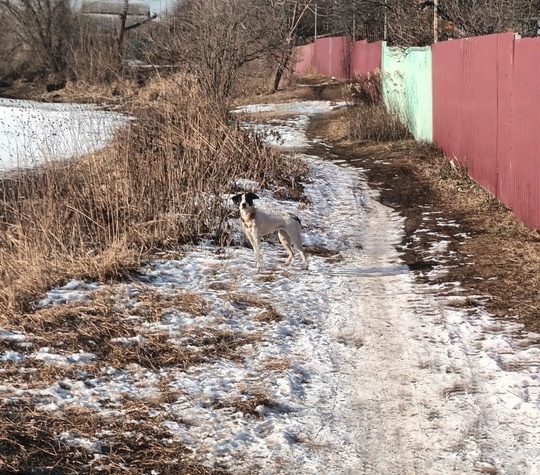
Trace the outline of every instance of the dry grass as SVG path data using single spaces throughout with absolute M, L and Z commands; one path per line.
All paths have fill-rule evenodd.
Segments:
M 28 310 L 32 300 L 46 289 L 73 277 L 103 280 L 124 278 L 139 265 L 142 257 L 158 249 L 169 248 L 204 237 L 220 242 L 229 211 L 222 203 L 223 194 L 235 191 L 234 179 L 241 178 L 253 179 L 268 188 L 293 189 L 303 169 L 298 165 L 284 166 L 286 158 L 263 146 L 260 140 L 229 121 L 224 106 L 207 101 L 194 82 L 186 76 L 175 76 L 166 81 L 156 79 L 131 99 L 130 112 L 137 116 L 137 121 L 118 133 L 113 143 L 101 152 L 73 162 L 49 162 L 36 170 L 18 170 L 0 182 L 0 310 L 7 314 Z M 282 176 L 281 170 L 291 170 L 290 176 Z
M 276 322 L 283 319 L 282 315 L 277 312 L 271 303 L 266 300 L 251 294 L 236 294 L 232 293 L 228 297 L 234 305 L 241 309 L 245 309 L 249 307 L 261 308 L 262 309 L 254 318 L 255 321 L 269 323 Z
M 129 310 L 131 315 L 141 316 L 150 321 L 160 321 L 166 311 L 185 312 L 195 316 L 201 316 L 207 314 L 209 306 L 204 297 L 197 293 L 180 290 L 173 293 L 167 293 L 146 287 L 140 287 L 136 292 L 136 297 L 130 301 L 136 304 Z
M 353 105 L 348 107 L 348 136 L 349 140 L 362 141 L 367 140 L 381 142 L 397 141 L 411 138 L 411 134 L 401 120 L 387 110 L 382 98 L 382 83 L 380 70 L 366 75 L 357 75 L 347 89 L 353 100 Z
M 280 405 L 268 396 L 265 390 L 260 389 L 249 392 L 241 397 L 235 398 L 225 401 L 218 401 L 211 405 L 217 409 L 228 408 L 245 415 L 257 417 L 262 417 L 262 411 L 265 409 L 275 409 Z
M 374 103 L 368 103 L 359 101 L 353 106 L 348 108 L 349 113 L 348 116 L 349 125 L 348 138 L 352 140 L 361 141 L 367 140 L 381 142 L 389 142 L 410 139 L 411 135 L 406 126 L 395 116 L 389 112 L 386 107 L 381 101 Z
M 349 92 L 352 96 L 356 100 L 369 105 L 377 104 L 382 102 L 383 93 L 382 82 L 382 71 L 378 68 L 377 70 L 364 74 L 355 73 L 355 77 L 351 84 L 348 87 Z
M 197 315 L 204 315 L 208 308 L 207 304 L 199 295 L 189 292 L 169 295 L 156 291 L 141 291 L 135 296 L 130 296 L 131 306 L 122 306 L 121 300 L 103 290 L 94 293 L 92 301 L 72 302 L 38 310 L 34 313 L 16 316 L 10 320 L 11 325 L 29 337 L 24 342 L 0 340 L 0 349 L 25 353 L 35 351 L 36 347 L 48 346 L 61 354 L 91 353 L 98 362 L 106 361 L 118 368 L 125 368 L 132 364 L 153 370 L 169 367 L 184 368 L 216 358 L 241 359 L 238 351 L 242 346 L 260 340 L 260 335 L 241 335 L 229 330 L 214 328 L 201 328 L 195 325 L 185 328 L 181 339 L 172 340 L 169 334 L 144 332 L 144 337 L 139 336 L 143 331 L 140 325 L 146 322 L 161 322 L 165 315 L 172 312 L 186 312 L 192 315 L 195 321 Z M 45 372 L 39 380 L 54 381 L 58 374 L 56 369 L 37 363 Z M 260 304 L 263 308 L 264 321 L 274 321 L 279 317 L 269 304 Z M 13 364 L 9 362 L 1 362 L 0 369 L 9 372 Z
M 188 291 L 174 295 L 152 288 L 132 287 L 129 296 L 115 295 L 112 289 L 104 288 L 93 292 L 86 301 L 71 302 L 42 309 L 12 320 L 27 339 L 21 342 L 0 341 L 3 350 L 12 349 L 30 357 L 22 362 L 0 361 L 0 374 L 8 386 L 0 403 L 0 473 L 100 474 L 149 473 L 153 470 L 166 474 L 219 474 L 226 473 L 218 468 L 211 469 L 198 463 L 197 455 L 188 450 L 160 424 L 172 419 L 184 425 L 177 415 L 168 412 L 165 420 L 164 408 L 182 397 L 181 391 L 172 387 L 169 370 L 184 370 L 193 365 L 224 359 L 242 362 L 242 347 L 257 343 L 263 335 L 241 333 L 208 325 L 196 326 L 197 319 L 208 311 L 208 305 L 200 295 Z M 57 411 L 45 410 L 44 405 L 57 403 L 58 399 L 43 389 L 56 387 L 69 393 L 72 385 L 83 384 L 89 388 L 104 377 L 104 365 L 129 374 L 141 367 L 161 375 L 150 396 L 142 397 L 126 392 L 120 401 L 103 393 L 94 401 L 109 410 L 100 413 L 83 407 L 67 398 L 66 404 Z M 228 408 L 252 416 L 260 417 L 263 409 L 277 406 L 265 392 L 248 388 L 241 396 L 213 402 L 215 408 Z M 61 365 L 37 359 L 33 353 L 46 345 L 56 355 L 66 355 L 92 352 L 93 360 L 85 364 Z M 191 313 L 194 324 L 185 324 L 181 332 L 165 333 L 147 328 L 147 323 L 158 322 L 172 312 Z M 19 345 L 28 345 L 26 353 Z
M 158 422 L 148 415 L 148 407 L 112 418 L 104 418 L 82 408 L 70 408 L 64 413 L 47 413 L 38 409 L 30 402 L 19 401 L 15 402 L 4 401 L 0 405 L 0 464 L 2 473 L 47 473 L 53 475 L 76 474 L 89 474 L 149 473 L 154 470 L 163 474 L 209 475 L 226 473 L 219 470 L 212 470 L 193 461 L 189 450 L 172 440 L 169 433 L 159 428 Z M 101 456 L 96 460 L 87 449 L 83 441 L 91 443 Z M 68 439 L 81 441 L 80 445 L 68 443 Z
M 274 357 L 268 359 L 264 361 L 263 367 L 268 370 L 273 371 L 283 371 L 291 369 L 291 361 L 285 358 L 278 357 Z

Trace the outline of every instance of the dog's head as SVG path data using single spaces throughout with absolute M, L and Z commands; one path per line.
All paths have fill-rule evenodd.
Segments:
M 233 202 L 238 206 L 240 210 L 246 210 L 246 211 L 254 206 L 253 201 L 255 199 L 260 199 L 257 195 L 251 192 L 247 193 L 243 193 L 236 195 L 232 197 Z

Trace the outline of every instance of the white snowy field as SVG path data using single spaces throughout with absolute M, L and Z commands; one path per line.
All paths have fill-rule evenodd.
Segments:
M 494 320 L 481 307 L 467 308 L 459 304 L 468 296 L 456 282 L 453 286 L 420 285 L 399 256 L 404 217 L 377 202 L 377 193 L 368 187 L 361 170 L 302 154 L 301 147 L 295 153 L 310 165 L 310 180 L 305 185 L 306 203 L 276 202 L 270 190 L 260 190 L 258 184 L 242 182 L 246 189 L 258 191 L 258 207 L 291 211 L 303 220 L 305 245 L 311 250 L 309 271 L 302 270 L 297 260 L 290 268 L 284 267 L 285 254 L 273 240 L 263 243 L 264 270 L 256 272 L 251 250 L 246 247 L 218 248 L 208 243 L 182 249 L 181 257 L 164 255 L 141 269 L 138 280 L 106 287 L 137 333 L 114 341 L 120 346 L 142 345 L 156 335 L 166 336 L 172 348 L 189 345 L 189 335 L 196 331 L 210 334 L 218 330 L 234 334 L 239 341 L 238 358 L 219 357 L 181 369 L 173 366 L 149 369 L 134 364 L 115 368 L 103 361 L 98 376 L 84 372 L 85 365 L 97 362 L 93 352 L 70 354 L 44 344 L 37 336 L 10 329 L 0 329 L 0 339 L 32 343 L 32 352 L 5 351 L 0 359 L 25 367 L 25 362 L 37 359 L 62 367 L 77 366 L 79 376 L 38 386 L 0 382 L 1 398 L 35 400 L 38 410 L 63 412 L 81 406 L 104 418 L 130 421 L 133 400 L 158 401 L 148 413 L 170 436 L 170 444 L 184 445 L 193 450 L 193 457 L 214 468 L 223 468 L 235 474 L 348 474 L 391 475 L 540 474 L 540 336 L 524 333 L 519 325 Z M 198 295 L 208 309 L 203 316 L 168 307 L 157 322 L 138 312 L 138 295 L 150 292 L 169 297 L 187 292 Z M 308 144 L 304 131 L 311 115 L 332 109 L 332 103 L 290 104 L 288 112 L 299 110 L 297 118 L 273 119 L 272 126 L 288 149 Z M 39 303 L 43 307 L 90 300 L 105 287 L 99 283 L 74 281 L 52 291 Z M 102 442 L 109 434 L 104 430 L 91 436 L 76 431 L 61 433 L 57 437 L 92 454 L 94 467 L 100 467 Z M 256 415 L 243 413 L 229 403 L 263 393 L 268 401 L 256 408 Z M 444 272 L 445 236 L 440 235 L 439 245 L 428 251 L 430 260 L 441 262 L 434 272 Z M 160 391 L 174 391 L 175 400 L 159 398 Z M 264 319 L 269 306 L 281 317 L 276 319 Z M 230 222 L 239 237 L 238 223 Z
M 119 114 L 101 110 L 90 105 L 45 103 L 30 101 L 0 98 L 0 171 L 15 168 L 31 167 L 48 160 L 75 158 L 94 151 L 104 146 L 111 138 L 116 128 L 126 122 L 127 118 Z

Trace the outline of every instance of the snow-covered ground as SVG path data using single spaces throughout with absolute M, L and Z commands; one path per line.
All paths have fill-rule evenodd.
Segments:
M 186 345 L 186 335 L 195 330 L 229 332 L 246 341 L 239 349 L 239 359 L 218 358 L 183 369 L 172 366 L 153 370 L 135 365 L 119 369 L 103 364 L 101 374 L 78 380 L 62 380 L 39 388 L 0 383 L 1 397 L 40 396 L 40 410 L 60 410 L 83 406 L 105 417 L 130 419 L 130 411 L 121 401 L 155 397 L 164 386 L 178 395 L 152 408 L 152 416 L 170 435 L 171 441 L 192 448 L 196 458 L 213 467 L 222 467 L 236 474 L 348 474 L 391 475 L 540 474 L 540 352 L 538 335 L 525 334 L 519 325 L 494 320 L 483 309 L 460 306 L 467 296 L 457 283 L 450 287 L 420 284 L 400 259 L 399 250 L 403 232 L 403 216 L 377 202 L 377 193 L 367 186 L 361 170 L 303 154 L 300 146 L 296 153 L 309 164 L 311 177 L 305 188 L 307 203 L 278 203 L 269 190 L 259 190 L 256 183 L 245 183 L 246 188 L 258 190 L 258 207 L 293 211 L 303 221 L 305 243 L 311 250 L 309 271 L 302 270 L 298 261 L 288 268 L 282 265 L 286 254 L 272 241 L 263 243 L 264 270 L 256 272 L 251 249 L 244 247 L 217 248 L 208 244 L 185 249 L 181 257 L 165 255 L 141 269 L 138 282 L 115 284 L 108 289 L 137 328 L 137 336 L 118 340 L 117 345 L 142 345 L 151 335 L 166 335 L 172 347 Z M 168 296 L 188 292 L 199 295 L 208 310 L 200 316 L 170 307 L 158 321 L 147 319 L 137 309 L 137 295 L 149 291 Z M 292 151 L 291 137 L 297 137 L 301 146 L 306 145 L 305 128 L 311 115 L 334 107 L 329 103 L 289 105 L 288 114 L 297 109 L 297 118 L 272 119 L 281 141 Z M 92 353 L 66 354 L 39 345 L 34 353 L 22 354 L 12 351 L 0 355 L 23 366 L 26 359 L 44 359 L 58 365 L 80 365 L 96 360 Z M 42 307 L 92 299 L 100 284 L 75 281 L 49 292 Z M 66 432 L 61 438 L 96 455 L 94 463 L 99 466 L 100 438 L 90 439 Z M 230 401 L 247 400 L 252 394 L 264 394 L 269 402 L 258 407 L 254 416 L 231 407 Z M 440 235 L 440 245 L 426 252 L 441 264 L 433 272 L 444 272 L 444 236 Z M 0 339 L 30 340 L 32 336 L 0 329 Z M 269 304 L 281 318 L 264 319 Z
M 126 122 L 126 117 L 119 114 L 105 111 L 89 105 L 43 103 L 37 102 L 0 98 L 0 171 L 20 167 L 32 167 L 46 160 L 78 157 L 101 148 L 110 140 L 115 129 Z

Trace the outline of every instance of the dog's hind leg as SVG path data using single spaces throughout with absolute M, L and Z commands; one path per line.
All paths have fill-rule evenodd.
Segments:
M 308 267 L 307 257 L 305 252 L 303 248 L 302 242 L 299 240 L 298 242 L 294 242 L 295 247 L 297 248 L 302 259 L 304 268 L 307 269 Z
M 287 252 L 288 256 L 286 261 L 286 265 L 289 265 L 292 260 L 293 260 L 294 256 L 294 251 L 292 246 L 291 245 L 291 240 L 288 234 L 284 230 L 280 229 L 279 231 L 278 229 L 278 237 Z
M 307 257 L 303 247 L 302 242 L 300 231 L 300 225 L 298 225 L 296 232 L 291 232 L 289 235 L 295 248 L 297 249 L 302 259 L 304 268 L 307 269 L 308 267 Z

